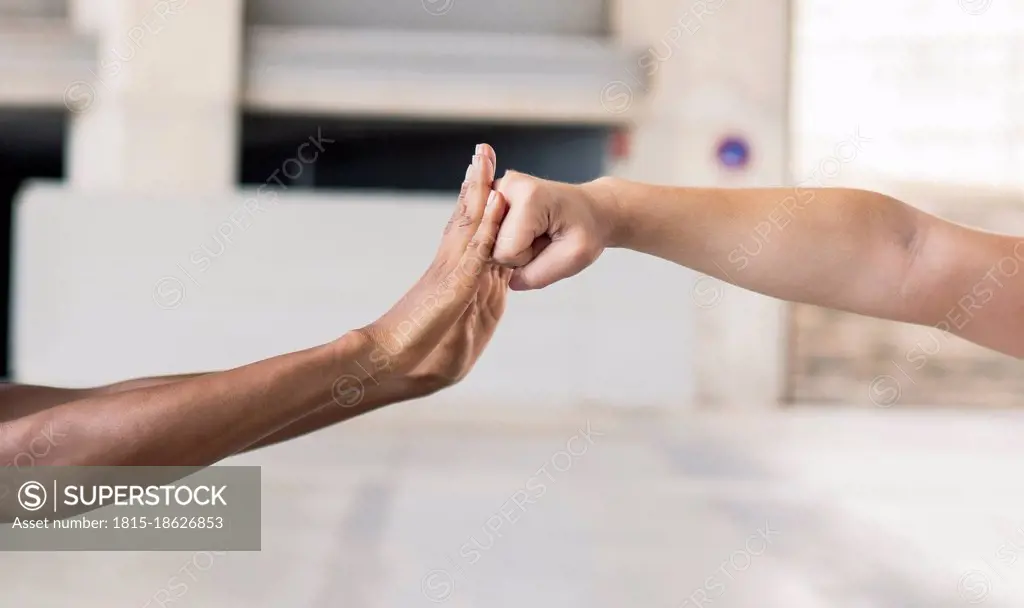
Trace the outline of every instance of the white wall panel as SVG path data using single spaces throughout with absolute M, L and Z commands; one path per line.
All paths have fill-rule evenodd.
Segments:
M 79 194 L 57 186 L 37 185 L 23 192 L 17 211 L 12 366 L 19 381 L 87 385 L 135 376 L 223 368 L 325 342 L 377 318 L 417 279 L 428 264 L 451 210 L 448 198 L 352 195 L 282 195 L 283 203 L 256 214 L 246 212 L 245 193 L 218 199 L 139 197 L 101 193 Z M 693 397 L 691 276 L 660 260 L 612 251 L 584 275 L 540 292 L 513 294 L 506 320 L 476 371 L 462 385 L 442 396 L 448 402 L 547 407 L 587 403 L 684 407 Z M 193 263 L 192 256 L 206 246 L 209 265 Z M 234 221 L 230 242 L 216 234 Z
M 870 151 L 857 161 L 857 170 L 884 176 L 896 181 L 930 181 L 999 188 L 1024 186 L 1024 54 L 1024 2 L 981 0 L 938 2 L 923 0 L 836 2 L 829 0 L 797 0 L 794 48 L 794 121 L 795 167 L 798 177 L 807 174 L 855 127 L 873 138 Z

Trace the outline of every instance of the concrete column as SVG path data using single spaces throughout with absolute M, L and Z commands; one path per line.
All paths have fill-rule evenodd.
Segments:
M 788 0 L 651 0 L 644 2 L 619 0 L 613 14 L 615 33 L 624 45 L 649 49 L 636 65 L 637 76 L 649 76 L 653 84 L 634 124 L 630 157 L 615 170 L 623 177 L 643 181 L 690 186 L 738 187 L 784 185 L 788 180 L 788 118 L 791 14 Z M 695 325 L 693 351 L 695 391 L 698 403 L 741 407 L 762 406 L 775 401 L 782 395 L 785 370 L 785 305 L 706 277 L 679 275 L 693 284 L 691 303 Z M 721 137 L 739 135 L 751 143 L 752 161 L 744 171 L 727 171 L 718 165 L 715 152 Z M 641 79 L 628 77 L 610 99 L 619 99 L 619 110 L 631 95 Z
M 233 188 L 236 178 L 243 25 L 242 0 L 73 0 L 70 14 L 78 27 L 97 36 L 97 62 L 89 82 L 72 83 L 64 96 L 73 115 L 70 124 L 68 155 L 69 176 L 72 187 L 129 190 L 227 191 Z

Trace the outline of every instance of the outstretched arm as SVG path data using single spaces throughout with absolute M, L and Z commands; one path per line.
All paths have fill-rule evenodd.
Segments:
M 1016 356 L 1024 356 L 1024 284 L 1020 271 L 1024 261 L 1024 239 L 985 232 L 950 223 L 880 193 L 851 189 L 712 189 L 653 186 L 608 177 L 578 186 L 541 180 L 513 172 L 501 180 L 500 188 L 512 207 L 501 230 L 494 257 L 500 262 L 518 267 L 511 283 L 514 290 L 539 288 L 576 273 L 591 263 L 605 247 L 623 247 L 657 256 L 754 291 L 785 300 L 808 303 L 876 317 L 938 327 L 985 346 Z
M 378 321 L 324 345 L 225 371 L 184 377 L 143 381 L 123 387 L 82 391 L 15 386 L 0 392 L 0 410 L 14 411 L 33 399 L 38 407 L 15 417 L 6 416 L 5 440 L 0 442 L 0 461 L 11 462 L 33 439 L 43 434 L 63 437 L 62 441 L 33 463 L 39 465 L 207 465 L 246 449 L 290 437 L 351 417 L 384 404 L 422 396 L 460 378 L 480 353 L 503 309 L 508 274 L 487 263 L 504 209 L 500 195 L 493 196 L 484 216 L 494 170 L 493 151 L 484 150 L 475 157 L 451 221 L 432 266 L 406 296 Z
M 5 423 L 30 414 L 75 400 L 83 399 L 87 397 L 116 393 L 134 389 L 161 385 L 199 376 L 204 374 L 185 374 L 166 376 L 134 379 L 94 388 L 66 388 L 24 384 L 6 383 L 0 384 L 0 421 Z

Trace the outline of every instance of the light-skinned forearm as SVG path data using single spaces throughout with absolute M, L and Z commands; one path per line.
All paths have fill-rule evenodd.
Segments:
M 406 375 L 364 380 L 365 395 L 356 406 L 346 407 L 334 402 L 334 382 L 345 373 L 362 378 L 372 345 L 357 331 L 329 344 L 232 369 L 123 391 L 95 394 L 33 413 L 7 423 L 6 431 L 11 440 L 3 442 L 0 451 L 18 450 L 43 433 L 63 438 L 33 464 L 40 465 L 190 465 L 205 466 L 246 449 L 284 439 L 363 413 L 383 404 L 422 393 Z M 14 458 L 16 454 L 2 454 L 0 460 Z
M 582 186 L 584 193 L 617 215 L 612 245 L 652 254 L 748 289 L 788 301 L 808 303 L 864 315 L 930 326 L 1016 357 L 1024 357 L 1024 240 L 1016 236 L 983 231 L 943 220 L 883 194 L 855 189 L 709 189 L 648 186 L 607 177 Z
M 912 260 L 921 222 L 929 216 L 892 198 L 872 192 L 848 189 L 711 189 L 656 186 L 605 177 L 584 187 L 591 195 L 611 200 L 621 216 L 612 246 L 628 248 L 669 260 L 745 288 L 778 298 L 900 320 L 911 320 L 916 313 L 908 305 L 906 274 Z

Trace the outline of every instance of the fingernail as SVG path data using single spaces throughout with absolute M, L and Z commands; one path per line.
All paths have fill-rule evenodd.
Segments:
M 468 166 L 465 176 L 465 180 L 469 180 L 473 174 L 474 166 L 473 164 L 472 164 Z
M 467 175 L 467 179 L 479 177 L 480 170 L 482 163 L 482 157 L 478 155 L 474 155 Z
M 497 192 L 492 190 L 489 195 L 487 201 L 485 211 L 489 211 L 495 206 L 497 198 Z

